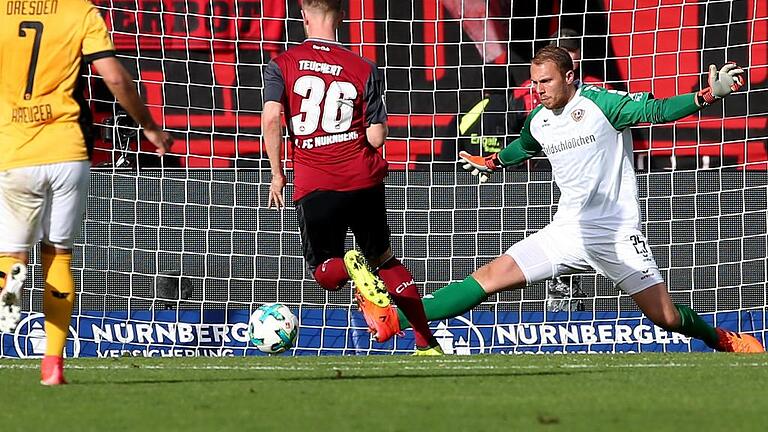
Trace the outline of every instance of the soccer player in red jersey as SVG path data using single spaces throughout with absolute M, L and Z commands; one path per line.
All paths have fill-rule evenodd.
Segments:
M 387 163 L 377 150 L 384 145 L 387 135 L 387 114 L 383 99 L 383 78 L 376 65 L 344 48 L 334 37 L 343 16 L 339 0 L 303 0 L 301 8 L 307 38 L 303 43 L 284 52 L 269 63 L 264 72 L 264 107 L 262 117 L 264 143 L 270 160 L 272 175 L 268 206 L 284 207 L 283 191 L 286 181 L 281 162 L 280 114 L 283 109 L 293 148 L 294 198 L 301 231 L 303 254 L 316 281 L 326 290 L 339 290 L 351 277 L 358 289 L 356 298 L 377 341 L 382 342 L 399 332 L 397 315 L 389 302 L 390 297 L 414 325 L 417 354 L 440 354 L 439 347 L 428 326 L 420 296 L 411 274 L 393 254 L 390 245 L 390 232 L 386 216 L 384 179 L 387 174 Z M 351 229 L 362 252 L 353 251 L 343 254 L 347 229 Z

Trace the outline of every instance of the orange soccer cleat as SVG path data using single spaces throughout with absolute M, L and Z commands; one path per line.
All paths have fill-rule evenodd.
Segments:
M 355 294 L 359 309 L 363 315 L 369 328 L 373 339 L 380 343 L 385 342 L 397 334 L 401 334 L 398 315 L 395 309 L 391 304 L 384 307 L 381 307 L 369 301 L 358 291 Z
M 715 328 L 719 338 L 718 343 L 718 350 L 726 352 L 755 353 L 763 353 L 765 350 L 761 343 L 754 337 L 748 334 L 728 331 L 720 328 Z
M 373 339 L 381 343 L 386 341 L 400 332 L 398 315 L 392 304 L 385 285 L 383 281 L 371 271 L 365 258 L 357 250 L 349 250 L 344 257 L 344 261 L 347 271 L 355 286 L 355 297 L 372 335 Z
M 63 374 L 63 358 L 59 356 L 47 355 L 43 359 L 41 365 L 41 379 L 40 383 L 47 386 L 51 386 L 67 384 L 67 382 Z

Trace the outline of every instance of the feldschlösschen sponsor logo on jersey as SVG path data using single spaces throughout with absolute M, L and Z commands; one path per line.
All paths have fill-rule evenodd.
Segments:
M 563 140 L 556 144 L 546 144 L 543 148 L 544 152 L 549 155 L 572 149 L 596 142 L 596 138 L 594 134 L 591 134 L 587 136 L 579 136 Z

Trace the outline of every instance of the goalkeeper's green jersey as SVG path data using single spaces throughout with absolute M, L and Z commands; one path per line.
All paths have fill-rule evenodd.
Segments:
M 551 110 L 539 105 L 528 117 L 519 137 L 500 153 L 499 157 L 504 165 L 515 164 L 543 150 L 551 163 L 554 179 L 561 191 L 561 196 L 553 222 L 577 226 L 585 236 L 608 229 L 639 228 L 640 214 L 633 162 L 633 146 L 629 126 L 642 122 L 659 123 L 676 120 L 698 111 L 694 93 L 663 99 L 654 99 L 650 93 L 628 93 L 584 84 L 578 88 L 574 97 L 561 109 Z

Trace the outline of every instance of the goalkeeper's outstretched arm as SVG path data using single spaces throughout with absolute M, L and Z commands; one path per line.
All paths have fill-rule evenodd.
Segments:
M 708 77 L 709 86 L 697 92 L 659 99 L 654 99 L 650 93 L 637 93 L 631 94 L 615 91 L 610 91 L 594 86 L 585 86 L 582 90 L 582 95 L 594 100 L 604 113 L 615 129 L 622 130 L 633 125 L 644 122 L 656 124 L 675 121 L 690 115 L 738 90 L 744 83 L 743 76 L 744 70 L 732 63 L 728 63 L 718 71 L 715 65 L 710 65 Z
M 521 136 L 511 142 L 503 149 L 499 152 L 486 157 L 474 156 L 464 151 L 459 152 L 460 162 L 463 162 L 463 168 L 472 172 L 473 175 L 478 175 L 481 182 L 485 182 L 487 180 L 489 173 L 507 166 L 513 166 L 523 162 L 539 153 L 542 148 L 539 142 L 530 134 L 530 120 L 541 107 L 536 107 L 526 119 L 520 135 Z

